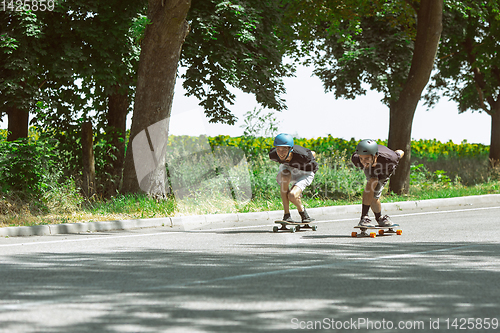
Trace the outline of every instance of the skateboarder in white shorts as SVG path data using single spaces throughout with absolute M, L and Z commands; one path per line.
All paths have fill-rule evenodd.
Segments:
M 375 216 L 375 218 L 379 226 L 384 227 L 391 226 L 392 223 L 388 215 L 381 216 L 382 209 L 380 199 L 381 194 L 384 187 L 396 169 L 400 159 L 404 156 L 404 152 L 401 150 L 394 151 L 382 145 L 378 145 L 374 140 L 367 139 L 362 141 L 357 145 L 355 153 L 352 155 L 351 160 L 356 167 L 363 169 L 367 180 L 366 186 L 363 192 L 362 203 L 362 211 L 359 226 L 374 226 L 368 216 L 369 209 L 371 208 Z
M 312 183 L 315 174 L 318 169 L 318 164 L 315 160 L 316 152 L 298 145 L 294 145 L 294 140 L 292 136 L 288 134 L 283 133 L 276 136 L 274 143 L 274 147 L 269 154 L 269 158 L 274 161 L 280 163 L 277 177 L 277 181 L 280 186 L 280 190 L 284 211 L 283 221 L 293 222 L 290 214 L 289 205 L 291 201 L 297 208 L 303 223 L 315 221 L 307 213 L 301 201 L 301 197 L 304 189 Z M 290 184 L 293 186 L 289 189 Z

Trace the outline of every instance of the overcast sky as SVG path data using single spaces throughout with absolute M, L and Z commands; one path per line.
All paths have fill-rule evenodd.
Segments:
M 287 92 L 285 98 L 288 109 L 277 113 L 280 123 L 279 131 L 307 138 L 316 138 L 330 134 L 334 137 L 362 139 L 368 138 L 379 139 L 388 139 L 389 110 L 381 101 L 382 95 L 375 92 L 368 91 L 366 96 L 361 96 L 353 100 L 334 99 L 333 93 L 325 93 L 320 80 L 312 75 L 312 68 L 300 67 L 297 72 L 297 77 L 284 79 Z M 491 117 L 485 113 L 471 112 L 459 114 L 455 103 L 442 99 L 434 108 L 427 111 L 425 106 L 419 104 L 413 121 L 412 139 L 437 139 L 443 142 L 451 141 L 458 143 L 465 139 L 470 143 L 490 144 Z M 235 106 L 229 107 L 239 119 L 236 125 L 209 124 L 203 113 L 202 108 L 198 106 L 199 101 L 194 97 L 185 97 L 180 81 L 178 79 L 175 93 L 170 128 L 170 134 L 200 135 L 205 134 L 212 136 L 222 134 L 237 136 L 243 133 L 242 126 L 245 112 L 259 106 L 253 96 L 235 91 L 237 97 Z

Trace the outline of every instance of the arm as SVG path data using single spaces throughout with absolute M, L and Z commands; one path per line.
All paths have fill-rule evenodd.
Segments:
M 315 151 L 311 151 L 312 154 L 315 159 L 316 159 L 316 155 Z

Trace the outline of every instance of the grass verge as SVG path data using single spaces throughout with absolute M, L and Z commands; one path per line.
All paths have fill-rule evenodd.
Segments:
M 153 218 L 174 216 L 237 213 L 282 210 L 281 198 L 261 197 L 255 197 L 250 202 L 238 202 L 213 194 L 203 196 L 193 197 L 179 201 L 172 197 L 161 201 L 149 198 L 145 195 L 120 195 L 109 200 L 98 200 L 80 205 L 69 205 L 63 209 L 46 213 L 44 209 L 30 205 L 30 203 L 20 199 L 16 202 L 11 195 L 8 200 L 4 197 L 0 197 L 0 227 L 17 226 L 24 226 L 84 222 Z M 408 195 L 401 196 L 392 194 L 384 193 L 381 202 L 391 202 L 448 198 L 477 195 L 499 193 L 500 187 L 500 181 L 492 181 L 472 186 L 465 186 L 458 184 L 418 186 L 412 186 Z M 335 200 L 316 197 L 304 197 L 303 202 L 307 208 L 361 204 L 360 194 Z

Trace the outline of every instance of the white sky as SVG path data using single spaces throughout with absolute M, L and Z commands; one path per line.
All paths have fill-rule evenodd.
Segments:
M 299 67 L 296 77 L 284 79 L 287 94 L 284 98 L 289 109 L 276 113 L 280 122 L 279 131 L 306 138 L 317 138 L 330 134 L 334 137 L 349 139 L 353 137 L 357 139 L 388 139 L 389 109 L 381 101 L 383 95 L 369 90 L 365 96 L 360 96 L 353 100 L 335 99 L 333 93 L 325 93 L 321 81 L 312 75 L 312 68 Z M 442 99 L 434 108 L 427 111 L 426 107 L 419 104 L 415 114 L 412 131 L 412 139 L 436 139 L 442 142 L 452 141 L 458 143 L 465 139 L 470 143 L 480 143 L 490 145 L 491 117 L 485 113 L 471 112 L 459 114 L 455 103 Z M 237 97 L 235 105 L 229 107 L 238 118 L 236 125 L 209 124 L 203 113 L 202 108 L 198 106 L 199 101 L 194 97 L 185 97 L 180 78 L 176 84 L 170 128 L 170 134 L 179 135 L 196 135 L 205 134 L 212 136 L 223 134 L 233 136 L 243 135 L 244 113 L 260 107 L 252 95 L 234 91 Z

